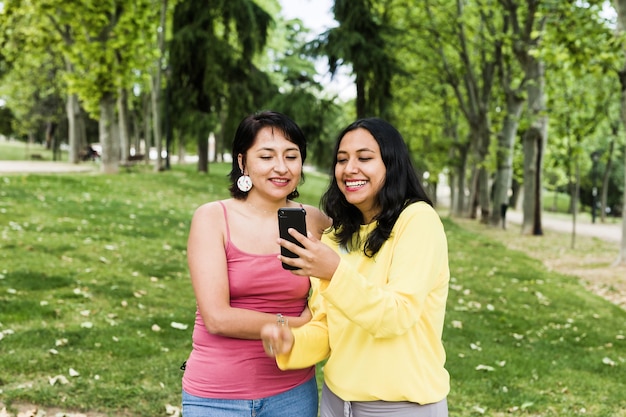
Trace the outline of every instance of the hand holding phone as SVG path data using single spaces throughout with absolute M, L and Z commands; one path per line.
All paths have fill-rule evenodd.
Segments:
M 278 210 L 279 236 L 281 238 L 296 244 L 301 247 L 304 246 L 288 233 L 288 228 L 293 228 L 305 236 L 307 236 L 306 221 L 306 212 L 304 208 L 300 207 L 283 207 Z M 281 255 L 290 258 L 297 258 L 298 256 L 292 252 L 281 246 Z M 300 268 L 289 265 L 282 262 L 282 268 L 289 270 L 296 270 Z

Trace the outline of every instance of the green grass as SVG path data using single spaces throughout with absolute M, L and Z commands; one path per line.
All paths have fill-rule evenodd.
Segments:
M 28 160 L 34 157 L 41 160 L 52 161 L 53 159 L 52 151 L 47 149 L 41 144 L 29 144 L 24 142 L 10 141 L 0 141 L 0 160 Z M 67 152 L 62 152 L 61 160 L 67 160 Z
M 626 387 L 626 381 L 623 377 L 626 364 L 626 311 L 584 290 L 576 278 L 548 272 L 540 262 L 519 252 L 507 250 L 498 242 L 447 223 L 450 249 L 452 280 L 444 338 L 448 353 L 447 367 L 451 374 L 453 389 L 450 399 L 451 415 L 479 415 L 478 410 L 486 410 L 485 415 L 503 415 L 511 411 L 523 414 L 549 416 L 578 415 L 609 416 L 624 416 L 626 401 L 621 393 Z
M 115 176 L 92 174 L 52 175 L 0 175 L 0 401 L 8 404 L 22 402 L 80 410 L 93 410 L 114 415 L 150 416 L 165 415 L 165 404 L 180 405 L 180 365 L 190 353 L 195 302 L 188 276 L 185 251 L 189 224 L 195 207 L 207 201 L 227 197 L 227 164 L 214 164 L 208 175 L 196 173 L 193 166 L 174 166 L 172 170 L 156 174 L 143 165 Z M 586 291 L 575 278 L 547 271 L 540 262 L 444 217 L 449 243 L 452 278 L 444 336 L 452 387 L 448 400 L 451 416 L 561 416 L 565 415 L 626 416 L 626 339 L 626 311 Z M 327 182 L 323 175 L 307 174 L 300 201 L 315 205 Z M 60 374 L 67 379 L 67 384 L 49 382 Z M 171 323 L 182 323 L 188 327 L 181 330 Z M 80 374 L 71 377 L 70 368 Z

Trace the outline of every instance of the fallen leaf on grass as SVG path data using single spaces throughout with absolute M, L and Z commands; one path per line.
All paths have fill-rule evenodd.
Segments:
M 188 327 L 188 325 L 181 323 L 175 322 L 171 322 L 171 327 L 177 329 L 182 330 L 186 330 Z
M 602 359 L 602 363 L 606 365 L 612 366 L 616 366 L 616 363 L 611 359 L 607 357 L 605 357 Z
M 180 408 L 169 404 L 167 404 L 165 405 L 166 413 L 168 416 L 179 417 L 181 412 Z
M 49 378 L 49 384 L 53 386 L 58 383 L 64 385 L 69 383 L 68 379 L 63 375 L 59 375 Z
M 474 406 L 473 408 L 472 406 L 472 410 L 479 413 L 480 414 L 484 414 L 486 410 L 487 409 L 478 406 Z

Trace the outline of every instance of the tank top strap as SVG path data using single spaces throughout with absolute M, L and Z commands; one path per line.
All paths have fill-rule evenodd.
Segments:
M 224 201 L 218 201 L 218 202 L 222 207 L 224 215 L 226 230 L 227 243 L 228 242 L 230 242 L 230 235 L 228 219 L 227 211 L 224 203 L 222 202 Z

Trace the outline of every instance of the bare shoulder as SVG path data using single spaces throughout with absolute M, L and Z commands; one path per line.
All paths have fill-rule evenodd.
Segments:
M 193 221 L 196 222 L 208 223 L 221 222 L 224 216 L 223 213 L 224 209 L 222 205 L 223 203 L 227 208 L 228 200 L 223 200 L 219 201 L 214 201 L 203 204 L 196 208 L 193 217 Z
M 303 205 L 307 213 L 307 223 L 310 230 L 318 232 L 318 238 L 322 232 L 332 225 L 332 220 L 324 213 L 319 209 L 313 206 L 309 205 Z

